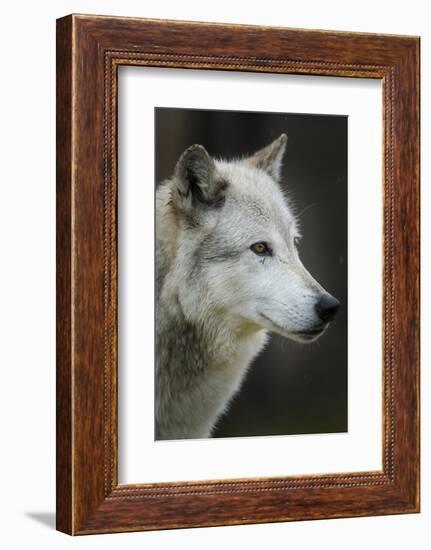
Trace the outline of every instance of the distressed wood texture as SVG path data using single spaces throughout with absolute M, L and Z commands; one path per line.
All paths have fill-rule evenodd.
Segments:
M 57 21 L 57 437 L 57 528 L 67 533 L 76 534 L 249 523 L 418 512 L 419 508 L 419 61 L 419 38 L 411 37 L 120 18 L 72 15 Z M 372 472 L 198 482 L 119 485 L 117 475 L 117 248 L 116 235 L 117 159 L 117 67 L 121 64 L 166 67 L 378 78 L 383 82 L 384 167 L 382 191 L 384 196 L 383 329 L 383 470 Z

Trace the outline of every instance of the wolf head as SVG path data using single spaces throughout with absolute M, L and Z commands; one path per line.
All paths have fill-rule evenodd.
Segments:
M 297 249 L 297 243 L 300 236 L 297 221 L 279 185 L 281 165 L 287 142 L 287 135 L 283 135 L 251 157 L 229 161 L 212 159 L 202 145 L 192 145 L 179 158 L 174 174 L 165 191 L 170 194 L 169 203 L 174 212 L 175 236 L 171 238 L 170 287 L 174 287 L 183 312 L 191 322 L 205 322 L 205 318 L 217 316 L 242 326 L 273 331 L 297 341 L 312 342 L 322 334 L 338 310 L 339 302 L 322 288 L 301 263 Z

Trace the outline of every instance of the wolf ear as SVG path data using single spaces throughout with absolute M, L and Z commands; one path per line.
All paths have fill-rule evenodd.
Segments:
M 217 180 L 214 162 L 204 147 L 200 145 L 193 145 L 185 150 L 178 160 L 175 170 L 176 194 L 177 205 L 184 209 L 190 209 L 195 206 L 201 205 L 212 206 L 220 206 L 224 199 L 224 191 L 226 186 L 223 181 Z
M 286 148 L 287 140 L 287 136 L 283 132 L 277 139 L 267 146 L 246 159 L 250 164 L 266 172 L 277 181 L 279 181 L 283 156 Z

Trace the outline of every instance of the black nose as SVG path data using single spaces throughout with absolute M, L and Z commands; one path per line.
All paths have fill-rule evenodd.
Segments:
M 340 302 L 330 294 L 326 293 L 322 294 L 318 301 L 316 302 L 315 307 L 316 312 L 321 320 L 324 322 L 328 322 L 332 320 L 337 312 L 340 306 Z

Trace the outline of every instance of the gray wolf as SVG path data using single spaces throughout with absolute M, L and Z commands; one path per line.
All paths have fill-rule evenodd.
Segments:
M 301 262 L 297 249 L 300 232 L 294 213 L 279 184 L 287 137 L 283 133 L 278 139 L 249 157 L 227 161 L 212 158 L 202 145 L 192 145 L 179 157 L 173 176 L 160 185 L 156 194 L 156 358 L 155 425 L 156 439 L 208 438 L 218 418 L 226 409 L 231 398 L 238 390 L 252 360 L 264 347 L 270 331 L 302 343 L 313 342 L 324 333 L 340 305 L 311 275 Z

